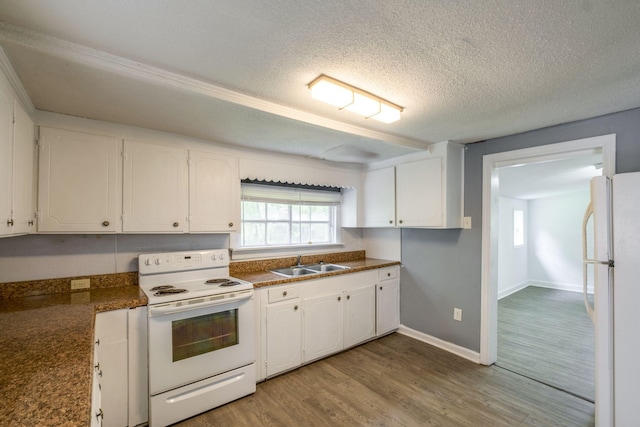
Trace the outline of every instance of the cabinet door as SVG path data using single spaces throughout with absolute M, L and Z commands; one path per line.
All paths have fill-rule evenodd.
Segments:
M 301 310 L 299 306 L 299 299 L 286 302 L 271 304 L 266 307 L 266 375 L 271 376 L 280 372 L 297 367 L 301 362 Z
M 38 200 L 39 217 L 38 222 L 38 232 L 116 232 L 119 226 L 120 204 L 119 200 L 120 148 L 121 144 L 118 139 L 106 136 L 42 127 L 40 131 L 40 150 Z
M 304 353 L 303 358 L 305 362 L 317 359 L 326 355 L 340 351 L 343 347 L 343 314 L 342 293 L 306 299 L 303 301 L 304 313 Z
M 95 329 L 97 360 L 101 374 L 99 378 L 100 388 L 100 405 L 103 413 L 102 426 L 128 426 L 128 383 L 127 320 L 128 310 L 124 309 L 96 314 Z
M 10 94 L 8 84 L 6 90 L 3 90 L 5 81 L 0 81 L 0 222 L 0 235 L 8 235 L 12 233 L 11 218 L 12 220 L 12 201 L 13 178 L 12 174 L 13 158 L 13 139 L 12 135 L 13 121 L 13 99 Z
M 35 230 L 35 196 L 37 192 L 35 184 L 35 167 L 36 157 L 34 135 L 35 126 L 27 113 L 21 107 L 17 100 L 14 104 L 14 111 L 15 119 L 13 136 L 14 142 L 14 159 L 13 182 L 14 187 L 13 198 L 13 233 L 25 234 Z
M 396 169 L 396 191 L 397 225 L 403 227 L 439 227 L 443 225 L 442 157 L 435 157 L 429 159 L 398 165 Z
M 377 288 L 376 305 L 376 310 L 377 314 L 376 319 L 376 335 L 381 335 L 397 329 L 400 325 L 399 300 L 399 294 L 400 282 L 398 278 L 385 280 L 380 281 Z
M 238 159 L 230 157 L 221 156 L 205 152 L 189 151 L 189 223 L 191 232 L 226 232 L 238 230 L 240 201 L 239 192 L 240 182 L 238 174 Z
M 123 232 L 163 232 L 182 233 L 188 231 L 187 216 L 188 188 L 187 151 L 181 148 L 171 147 L 133 141 L 125 141 L 124 146 L 123 207 Z
M 395 171 L 393 167 L 367 172 L 364 177 L 364 184 L 363 188 L 364 196 L 364 218 L 363 222 L 365 227 L 394 227 L 396 219 L 395 214 Z
M 344 348 L 349 347 L 367 340 L 375 336 L 376 319 L 375 304 L 375 283 L 365 287 L 351 291 L 345 291 L 343 295 L 345 300 L 344 305 Z
M 128 426 L 136 426 L 148 422 L 148 400 L 149 396 L 148 389 L 147 321 L 147 306 L 128 309 L 128 393 L 129 397 L 128 412 Z

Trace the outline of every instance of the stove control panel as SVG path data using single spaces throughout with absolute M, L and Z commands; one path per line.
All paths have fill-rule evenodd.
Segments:
M 139 267 L 139 273 L 143 275 L 150 274 L 173 272 L 185 271 L 214 268 L 219 267 L 228 267 L 229 263 L 229 251 L 226 249 L 216 249 L 212 250 L 175 252 L 170 252 L 150 254 L 141 254 L 138 261 Z

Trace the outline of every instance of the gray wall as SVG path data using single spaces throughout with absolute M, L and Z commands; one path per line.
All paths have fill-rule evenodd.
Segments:
M 586 120 L 556 126 L 468 145 L 465 154 L 465 215 L 473 218 L 473 230 L 434 230 L 402 229 L 402 262 L 404 267 L 401 279 L 401 321 L 405 326 L 458 345 L 479 352 L 480 348 L 482 201 L 482 159 L 484 155 L 608 134 L 615 133 L 617 137 L 616 148 L 616 173 L 640 171 L 640 108 Z M 463 322 L 453 320 L 453 306 L 463 309 Z

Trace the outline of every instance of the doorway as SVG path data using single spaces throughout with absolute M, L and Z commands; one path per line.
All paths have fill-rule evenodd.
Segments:
M 615 134 L 607 135 L 488 155 L 483 158 L 483 199 L 482 240 L 481 343 L 480 362 L 487 365 L 494 364 L 498 357 L 498 297 L 499 201 L 500 181 L 498 171 L 502 168 L 530 164 L 538 164 L 600 153 L 602 157 L 602 175 L 612 176 L 615 168 Z M 611 334 L 611 326 L 606 316 L 602 316 L 602 324 L 596 323 L 596 417 L 606 419 L 611 410 L 607 403 L 611 394 L 610 385 L 610 371 L 600 368 L 607 364 L 611 357 L 611 348 L 606 343 Z
M 582 223 L 584 214 L 590 201 L 590 179 L 602 175 L 602 150 L 592 154 L 578 154 L 570 158 L 498 168 L 499 189 L 498 217 L 498 345 L 496 366 L 553 387 L 591 402 L 595 401 L 595 348 L 594 327 L 584 307 L 582 288 Z M 589 295 L 593 293 L 591 277 Z

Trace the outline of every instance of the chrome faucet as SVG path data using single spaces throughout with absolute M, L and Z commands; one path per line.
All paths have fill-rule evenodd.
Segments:
M 301 261 L 301 255 L 299 254 L 298 253 L 297 258 L 296 266 L 302 266 Z

